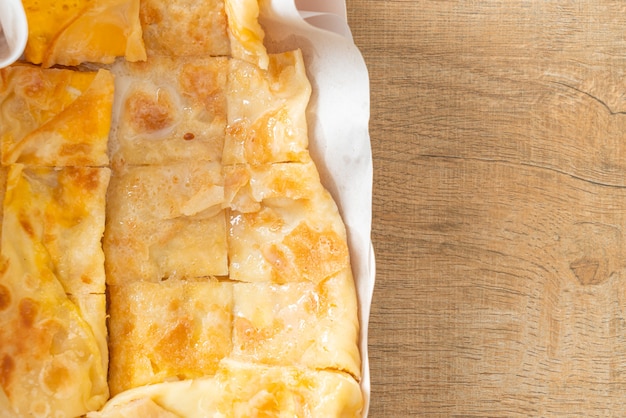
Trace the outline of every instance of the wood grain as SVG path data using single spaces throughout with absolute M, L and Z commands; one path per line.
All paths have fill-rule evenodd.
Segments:
M 626 416 L 626 1 L 546 1 L 347 0 L 349 23 L 370 71 L 372 104 L 370 130 L 374 160 L 374 205 L 373 236 L 378 269 L 369 333 L 372 388 L 371 417 L 436 416 L 582 416 Z

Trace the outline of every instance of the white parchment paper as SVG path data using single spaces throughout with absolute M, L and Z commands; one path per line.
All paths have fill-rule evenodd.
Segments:
M 362 356 L 362 378 L 361 385 L 365 398 L 364 417 L 368 413 L 370 397 L 370 382 L 367 344 L 368 324 L 375 279 L 375 263 L 371 240 L 373 168 L 368 126 L 369 122 L 370 96 L 368 72 L 361 54 L 353 41 L 347 21 L 345 0 L 267 0 L 262 3 L 260 20 L 266 33 L 266 44 L 269 52 L 280 52 L 297 48 L 302 49 L 313 92 L 307 114 L 309 124 L 310 150 L 319 170 L 323 183 L 335 198 L 347 227 L 352 264 L 356 282 L 359 301 L 360 332 L 360 348 Z

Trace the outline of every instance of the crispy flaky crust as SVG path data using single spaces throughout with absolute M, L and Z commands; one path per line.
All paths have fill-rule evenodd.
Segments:
M 346 418 L 359 416 L 362 408 L 360 387 L 352 377 L 339 372 L 325 370 L 321 371 L 289 366 L 270 366 L 237 362 L 230 359 L 221 363 L 216 373 L 209 377 L 144 386 L 129 390 L 113 398 L 101 411 L 89 414 L 87 418 L 122 418 L 139 416 L 144 413 L 154 414 L 149 416 L 168 418 L 173 416 L 182 417 L 219 417 L 226 416 L 236 418 L 269 416 L 267 417 L 335 417 Z
M 31 27 L 26 61 L 0 71 L 0 197 L 2 201 L 0 240 L 0 416 L 121 417 L 291 416 L 358 417 L 363 407 L 356 292 L 343 220 L 310 155 L 306 110 L 312 91 L 300 50 L 267 54 L 257 0 L 84 0 L 55 2 L 30 0 L 24 2 Z

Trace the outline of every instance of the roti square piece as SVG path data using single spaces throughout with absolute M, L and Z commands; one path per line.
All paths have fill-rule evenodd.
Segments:
M 143 30 L 143 35 L 148 57 L 169 56 L 178 57 L 193 56 L 197 57 L 220 56 L 228 56 L 230 52 L 230 46 L 227 28 L 227 18 L 225 13 L 223 0 L 206 0 L 202 1 L 190 0 L 141 0 L 140 17 Z
M 105 222 L 105 198 L 111 171 L 107 168 L 71 167 L 59 169 L 44 167 L 31 167 L 18 164 L 9 167 L 6 182 L 6 198 L 3 209 L 20 221 L 3 224 L 3 233 L 8 241 L 25 233 L 46 253 L 48 262 L 65 293 L 76 306 L 96 337 L 100 350 L 106 354 L 106 325 L 104 253 L 101 244 Z
M 146 56 L 139 17 L 139 0 L 23 0 L 29 28 L 29 35 L 25 53 L 26 60 L 35 64 L 41 64 L 45 68 L 58 64 L 68 66 L 73 66 L 85 63 L 111 64 L 117 57 L 123 57 L 130 61 L 146 60 Z
M 116 79 L 115 88 L 115 106 L 113 112 L 113 129 L 111 133 L 110 153 L 114 164 L 155 165 L 187 160 L 221 161 L 226 124 L 226 98 L 225 94 L 228 66 L 228 60 L 224 57 L 187 59 L 183 58 L 152 57 L 149 61 L 142 63 L 132 63 L 118 62 L 112 69 Z
M 170 165 L 126 167 L 113 173 L 107 197 L 107 223 L 103 242 L 108 284 L 119 285 L 135 281 L 158 281 L 169 278 L 193 278 L 215 276 L 224 276 L 228 275 L 226 217 L 223 208 L 223 183 L 219 164 L 198 161 Z
M 307 281 L 318 283 L 349 266 L 349 254 L 345 228 L 337 207 L 330 194 L 319 183 L 309 183 L 310 194 L 301 197 L 297 194 L 305 190 L 292 187 L 299 184 L 297 180 L 275 188 L 272 181 L 268 182 L 269 187 L 253 190 L 257 185 L 251 187 L 253 191 L 247 196 L 262 198 L 265 191 L 268 196 L 259 203 L 260 210 L 253 212 L 231 211 L 229 229 L 229 270 L 230 278 L 237 281 L 252 282 L 268 282 L 281 283 Z M 311 165 L 293 163 L 285 165 L 285 172 L 301 171 L 301 179 L 317 178 L 311 172 Z M 284 179 L 283 177 L 270 174 L 266 179 Z
M 270 55 L 268 70 L 263 70 L 257 66 L 246 61 L 235 59 L 230 60 L 227 92 L 228 124 L 224 146 L 223 163 L 227 165 L 232 164 L 247 164 L 256 165 L 281 162 L 301 161 L 307 158 L 308 139 L 306 109 L 311 93 L 311 87 L 307 77 L 301 51 L 296 50 L 284 53 Z
M 104 254 L 101 245 L 105 224 L 105 198 L 110 177 L 109 168 L 71 167 L 59 169 L 44 167 L 32 167 L 16 164 L 9 168 L 7 183 L 7 197 L 5 201 L 5 212 L 13 212 L 19 224 L 4 224 L 3 231 L 9 240 L 15 235 L 25 233 L 42 245 L 49 257 L 56 276 L 60 281 L 66 293 L 78 297 L 82 295 L 94 293 L 105 294 Z
M 327 369 L 344 371 L 360 379 L 360 356 L 358 346 L 358 332 L 357 304 L 355 287 L 350 269 L 344 270 L 318 284 L 307 282 L 288 283 L 281 285 L 269 283 L 234 283 L 234 292 L 233 358 L 241 361 L 261 363 L 271 365 L 298 365 L 320 370 Z
M 244 213 L 260 211 L 261 203 L 266 200 L 270 201 L 310 199 L 323 191 L 318 171 L 313 161 L 309 158 L 301 163 L 281 163 L 258 165 L 248 165 L 240 164 L 223 167 L 224 179 L 225 203 L 233 210 Z
M 53 272 L 46 268 L 26 270 L 19 266 L 15 257 L 22 256 L 14 248 L 1 255 L 5 270 L 0 279 L 0 291 L 2 298 L 0 313 L 0 363 L 2 370 L 0 385 L 0 409 L 13 412 L 18 416 L 60 416 L 75 417 L 100 408 L 108 398 L 107 371 L 103 366 L 108 360 L 107 351 L 102 351 L 100 343 L 81 312 L 69 299 L 58 282 L 53 280 Z M 30 283 L 27 288 L 23 283 L 36 274 L 42 279 L 38 284 Z M 101 300 L 104 307 L 104 295 L 91 295 Z
M 0 247 L 0 362 L 2 395 L 0 405 L 20 416 L 78 416 L 100 407 L 108 397 L 108 388 L 106 380 L 108 359 L 105 322 L 105 299 L 104 290 L 104 275 L 102 252 L 99 247 L 103 226 L 104 206 L 98 207 L 103 200 L 109 169 L 88 168 L 55 170 L 50 168 L 28 169 L 15 164 L 9 170 L 3 210 L 2 239 Z
M 330 371 L 319 371 L 302 368 L 258 365 L 224 360 L 215 376 L 182 381 L 168 382 L 136 388 L 113 397 L 100 411 L 88 414 L 88 418 L 134 417 L 147 408 L 158 417 L 228 417 L 237 418 L 260 417 L 306 417 L 317 418 L 340 417 L 360 417 L 364 406 L 363 395 L 358 383 L 348 374 Z
M 43 69 L 30 65 L 18 64 L 0 70 L 0 110 L 4 116 L 0 129 L 0 136 L 3 165 L 18 163 L 43 166 L 104 166 L 108 164 L 107 147 L 114 93 L 114 82 L 112 74 L 106 70 L 100 70 L 96 72 L 82 72 L 65 69 Z
M 159 283 L 145 282 L 136 282 L 126 285 L 109 287 L 110 307 L 109 314 L 111 357 L 109 383 L 113 395 L 134 387 L 171 380 L 194 378 L 215 373 L 221 360 L 231 352 L 232 300 L 232 283 L 213 280 L 168 280 Z

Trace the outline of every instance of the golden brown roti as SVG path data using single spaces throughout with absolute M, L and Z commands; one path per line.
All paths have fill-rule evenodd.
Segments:
M 231 279 L 249 282 L 269 282 L 282 283 L 304 281 L 318 283 L 349 266 L 349 255 L 345 229 L 337 208 L 330 194 L 318 183 L 309 183 L 308 187 L 298 188 L 299 181 L 318 178 L 313 164 L 290 163 L 283 165 L 275 165 L 253 172 L 253 178 L 260 178 L 246 195 L 248 200 L 258 205 L 258 210 L 241 212 L 231 211 L 228 251 L 230 266 L 229 272 Z M 291 174 L 286 178 L 280 174 Z M 269 180 L 265 185 L 262 180 Z
M 117 57 L 124 57 L 130 61 L 144 60 L 146 57 L 139 18 L 139 0 L 23 0 L 29 27 L 29 35 L 25 53 L 26 61 L 41 65 L 46 68 L 57 64 L 71 66 L 87 62 L 96 63 L 111 63 Z
M 227 99 L 228 126 L 225 139 L 223 161 L 224 165 L 243 163 L 256 165 L 261 164 L 292 161 L 300 161 L 307 158 L 308 137 L 305 111 L 311 92 L 311 87 L 307 77 L 301 52 L 297 51 L 269 55 L 269 67 L 266 71 L 246 61 L 235 59 L 230 60 Z
M 26 59 L 43 65 L 18 64 L 0 71 L 0 197 L 4 201 L 0 239 L 0 416 L 135 417 L 275 416 L 354 417 L 362 412 L 358 309 L 344 223 L 309 154 L 306 109 L 312 92 L 301 50 L 267 54 L 257 0 L 60 0 L 25 0 L 31 30 Z M 81 65 L 78 69 L 43 68 L 58 64 Z
M 172 279 L 159 283 L 140 282 L 119 286 L 110 286 L 110 328 L 111 363 L 109 378 L 110 389 L 113 394 L 138 386 L 175 379 L 187 379 L 214 374 L 220 361 L 231 352 L 232 301 L 232 284 L 212 280 L 182 281 Z
M 342 373 L 329 371 L 316 371 L 304 368 L 281 366 L 268 366 L 230 361 L 223 361 L 217 373 L 210 377 L 151 385 L 130 390 L 115 397 L 103 408 L 101 412 L 89 414 L 89 418 L 107 418 L 132 416 L 143 407 L 148 399 L 160 407 L 152 409 L 158 417 L 169 417 L 169 412 L 181 417 L 220 417 L 225 416 L 235 418 L 260 417 L 308 417 L 317 418 L 340 417 L 357 417 L 361 415 L 363 403 L 360 387 L 356 381 L 349 376 Z
M 13 115 L 3 119 L 0 125 L 0 135 L 2 154 L 2 164 L 20 163 L 43 166 L 104 166 L 108 164 L 107 144 L 110 127 L 114 84 L 112 75 L 106 69 L 95 72 L 82 72 L 63 69 L 44 69 L 29 65 L 17 65 L 0 70 L 0 109 L 4 115 Z
M 224 276 L 228 274 L 227 255 L 226 217 L 222 206 L 224 194 L 219 164 L 197 161 L 163 166 L 149 166 L 127 167 L 114 173 L 108 192 L 108 217 L 104 240 L 104 249 L 106 257 L 107 278 L 108 284 L 122 284 L 140 280 L 153 281 L 178 277 L 189 278 L 215 276 Z
M 358 349 L 354 343 L 358 337 L 358 324 L 356 298 L 353 279 L 348 268 L 316 285 L 310 282 L 294 282 L 281 285 L 265 283 L 235 283 L 234 290 L 233 358 L 244 361 L 274 365 L 298 365 L 320 370 L 329 369 L 345 371 L 356 377 L 360 377 L 360 357 Z
M 257 165 L 242 164 L 223 167 L 225 202 L 233 211 L 245 213 L 256 212 L 261 209 L 261 203 L 265 201 L 274 202 L 292 200 L 311 199 L 324 191 L 315 165 L 309 157 L 305 161 L 296 163 L 280 163 Z
M 128 63 L 120 62 L 111 69 L 116 76 L 114 117 L 110 148 L 114 164 L 150 165 L 165 164 L 185 160 L 221 161 L 226 123 L 226 106 L 225 89 L 227 81 L 228 62 L 226 58 L 184 58 L 152 57 L 147 63 Z
M 197 57 L 220 56 L 227 56 L 230 52 L 230 44 L 227 29 L 227 18 L 225 13 L 223 0 L 142 0 L 140 16 L 147 53 L 151 56 L 193 56 Z
M 3 213 L 2 236 L 0 248 L 0 386 L 12 409 L 21 416 L 45 416 L 51 411 L 68 416 L 76 416 L 100 407 L 109 396 L 106 380 L 107 352 L 105 322 L 104 274 L 100 241 L 104 224 L 104 196 L 109 174 L 106 168 L 62 169 L 27 169 L 20 165 L 13 165 L 9 169 Z

